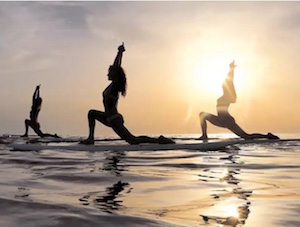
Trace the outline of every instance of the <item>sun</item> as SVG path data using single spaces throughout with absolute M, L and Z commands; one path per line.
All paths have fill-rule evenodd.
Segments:
M 223 92 L 222 85 L 229 71 L 229 64 L 234 60 L 237 66 L 235 69 L 234 83 L 237 91 L 241 91 L 243 92 L 247 91 L 248 81 L 250 77 L 248 72 L 244 71 L 247 69 L 247 63 L 245 66 L 245 58 L 230 52 L 223 51 L 214 51 L 210 52 L 202 53 L 201 55 L 197 55 L 197 53 L 191 52 L 187 55 L 195 56 L 193 57 L 187 58 L 182 62 L 182 66 L 180 78 L 180 85 L 185 87 L 189 94 L 195 97 L 204 96 L 208 98 L 212 98 L 216 99 L 221 96 Z
M 229 65 L 234 59 L 236 66 L 234 74 L 234 84 L 237 95 L 237 103 L 244 105 L 243 102 L 253 96 L 253 93 L 257 92 L 257 84 L 260 83 L 263 76 L 264 67 L 268 67 L 268 62 L 257 51 L 254 43 L 250 44 L 240 36 L 227 35 L 222 36 L 213 32 L 209 32 L 193 37 L 189 37 L 184 44 L 177 49 L 176 60 L 176 64 L 172 63 L 176 70 L 173 75 L 175 88 L 178 93 L 177 97 L 186 104 L 186 114 L 184 122 L 193 121 L 200 111 L 215 111 L 215 106 L 218 98 L 223 95 L 222 85 L 229 71 Z
M 214 97 L 222 95 L 222 85 L 229 71 L 229 63 L 233 60 L 230 56 L 222 55 L 218 55 L 212 56 L 214 55 L 207 56 L 206 54 L 205 58 L 201 58 L 196 61 L 185 62 L 184 68 L 185 74 L 184 78 L 182 78 L 181 84 L 187 87 L 187 90 L 194 91 L 193 93 L 199 96 Z
M 255 87 L 255 82 L 260 74 L 259 69 L 266 65 L 266 61 L 257 51 L 254 44 L 249 44 L 242 36 L 234 35 L 225 35 L 221 36 L 212 30 L 208 30 L 199 36 L 188 39 L 178 50 L 180 60 L 176 66 L 178 72 L 179 85 L 184 87 L 185 91 L 189 91 L 187 95 L 192 94 L 190 98 L 202 96 L 202 97 L 215 99 L 222 95 L 222 84 L 229 71 L 229 64 L 234 60 L 236 64 L 234 82 L 238 97 L 253 92 L 253 87 Z
M 198 87 L 198 89 L 200 88 L 208 95 L 214 95 L 212 96 L 220 95 L 222 92 L 222 84 L 228 72 L 228 68 L 230 68 L 225 64 L 228 62 L 227 57 L 217 58 L 215 57 L 212 59 L 207 58 L 202 61 L 198 65 L 194 67 L 194 70 L 192 74 L 192 78 L 191 78 Z

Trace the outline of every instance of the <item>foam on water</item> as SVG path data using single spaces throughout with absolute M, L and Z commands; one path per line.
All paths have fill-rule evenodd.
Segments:
M 0 145 L 0 226 L 125 226 L 168 226 L 172 227 L 179 226 L 262 226 L 267 227 L 300 226 L 298 218 L 300 211 L 300 174 L 300 141 L 282 143 L 239 145 L 218 151 L 188 151 L 184 150 L 164 151 L 115 151 L 95 152 L 56 150 L 30 151 L 26 152 L 10 151 L 6 144 Z M 300 135 L 280 135 L 284 138 L 300 138 Z M 113 140 L 104 143 L 114 144 L 122 142 Z M 189 135 L 175 135 L 187 139 Z

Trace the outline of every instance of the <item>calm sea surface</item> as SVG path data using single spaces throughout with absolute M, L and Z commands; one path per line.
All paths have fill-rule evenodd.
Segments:
M 10 150 L 9 145 L 0 143 L 0 227 L 59 226 L 100 226 L 107 227 L 114 226 L 131 227 L 148 226 L 152 227 L 201 226 L 300 227 L 300 141 L 289 142 L 273 142 L 261 144 L 241 145 L 232 146 L 225 150 L 204 152 L 181 150 L 166 151 L 90 152 L 58 150 L 29 151 L 23 152 Z M 300 138 L 300 134 L 282 134 L 280 138 Z M 186 140 L 179 139 L 177 143 L 197 142 L 191 139 Z M 225 138 L 231 135 L 212 135 L 216 138 Z M 194 135 L 178 135 L 177 137 L 190 138 Z M 111 141 L 110 144 L 123 143 L 120 141 Z

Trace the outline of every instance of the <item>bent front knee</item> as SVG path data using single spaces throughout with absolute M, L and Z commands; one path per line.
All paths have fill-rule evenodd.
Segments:
M 199 117 L 202 117 L 206 115 L 208 113 L 204 112 L 200 112 L 199 115 Z
M 95 118 L 95 116 L 96 110 L 91 109 L 90 111 L 89 109 L 88 116 L 89 120 L 91 118 Z
M 200 112 L 199 114 L 199 118 L 202 120 L 206 119 L 207 118 L 209 114 L 205 112 Z

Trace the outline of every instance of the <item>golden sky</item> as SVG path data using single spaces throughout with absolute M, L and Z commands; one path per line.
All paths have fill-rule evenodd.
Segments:
M 229 63 L 234 59 L 237 65 L 235 77 L 235 83 L 238 97 L 237 102 L 230 107 L 230 112 L 235 118 L 238 124 L 249 133 L 258 132 L 292 133 L 299 132 L 300 120 L 300 88 L 299 64 L 300 2 L 153 2 L 0 2 L 0 75 L 1 79 L 0 88 L 0 133 L 24 133 L 24 120 L 29 117 L 32 94 L 37 84 L 41 84 L 41 93 L 43 104 L 39 119 L 43 131 L 63 135 L 88 135 L 87 114 L 89 109 L 103 110 L 102 92 L 109 83 L 107 79 L 107 69 L 114 59 L 118 45 L 124 42 L 126 49 L 122 65 L 127 74 L 128 86 L 127 96 L 119 99 L 119 110 L 125 119 L 125 125 L 135 134 L 173 134 L 200 133 L 198 114 L 202 111 L 216 113 L 216 100 L 222 93 L 221 85 L 227 73 Z M 96 136 L 105 136 L 114 135 L 113 131 L 99 123 L 96 127 Z M 209 125 L 209 133 L 224 132 L 228 133 L 227 129 L 220 129 Z

